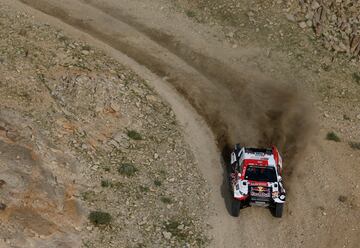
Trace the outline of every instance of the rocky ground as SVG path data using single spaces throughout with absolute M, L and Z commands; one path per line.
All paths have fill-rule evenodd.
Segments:
M 205 216 L 207 189 L 182 134 L 173 112 L 154 92 L 148 84 L 127 68 L 85 43 L 74 40 L 47 24 L 34 21 L 28 14 L 17 12 L 1 3 L 0 8 L 0 154 L 0 247 L 183 247 L 203 246 L 207 243 Z
M 324 45 L 327 49 L 336 53 L 346 53 L 351 58 L 358 59 L 360 54 L 360 3 L 357 1 L 347 1 L 343 0 L 331 1 L 318 1 L 314 0 L 312 1 L 299 1 L 299 6 L 295 8 L 294 14 L 293 16 L 294 20 L 298 21 L 301 28 L 312 28 L 318 38 L 320 38 Z M 292 19 L 291 14 L 288 18 Z
M 149 86 L 131 71 L 84 42 L 74 40 L 61 31 L 35 21 L 28 15 L 1 5 L 1 38 L 0 61 L 1 81 L 0 163 L 2 174 L 0 185 L 0 233 L 4 247 L 78 247 L 183 247 L 238 247 L 239 242 L 247 247 L 358 247 L 359 239 L 360 200 L 359 195 L 360 155 L 360 79 L 356 40 L 358 19 L 349 17 L 357 7 L 357 1 L 333 1 L 157 0 L 55 0 L 22 1 L 26 5 L 50 15 L 112 48 L 113 56 L 118 51 L 127 55 L 146 68 L 136 70 L 141 72 L 149 70 L 177 89 L 208 122 L 217 137 L 205 132 L 206 126 L 189 131 L 194 157 L 182 140 L 182 129 L 178 128 L 173 112 L 157 96 Z M 221 167 L 220 154 L 213 148 L 221 135 L 232 135 L 245 144 L 276 142 L 282 151 L 296 151 L 291 160 L 285 155 L 285 172 L 292 163 L 292 172 L 285 175 L 288 198 L 283 219 L 274 219 L 268 211 L 255 208 L 243 209 L 240 218 L 231 218 L 226 208 L 226 176 Z M 213 242 L 207 243 L 205 218 L 211 219 Z M 190 109 L 186 104 L 176 112 L 178 118 Z M 185 131 L 193 124 L 190 118 L 184 126 Z M 207 180 L 201 179 L 198 167 Z M 311 105 L 312 112 L 302 107 Z M 19 1 L 1 0 L 13 4 Z M 36 13 L 29 8 L 27 13 Z
M 264 53 L 259 56 L 264 62 L 253 61 L 247 61 L 259 70 L 276 78 L 283 75 L 295 83 L 300 82 L 300 87 L 307 90 L 307 94 L 312 96 L 322 119 L 318 124 L 325 129 L 334 129 L 349 142 L 358 142 L 359 136 L 359 130 L 357 124 L 360 119 L 360 75 L 358 49 L 359 21 L 360 7 L 358 1 L 296 1 L 242 1 L 224 0 L 220 1 L 202 0 L 193 1 L 179 0 L 173 0 L 170 8 L 182 12 L 190 18 L 198 22 L 220 28 L 223 34 L 219 34 L 216 38 L 223 42 L 232 44 L 234 49 L 242 48 L 263 47 Z M 265 61 L 270 58 L 271 64 Z M 286 67 L 282 61 L 287 61 Z M 317 16 L 321 13 L 322 17 Z
M 284 1 L 280 0 L 274 1 L 256 1 L 248 2 L 242 1 L 224 0 L 220 2 L 216 1 L 203 0 L 191 1 L 178 0 L 174 2 L 180 6 L 185 8 L 185 14 L 201 22 L 207 22 L 213 25 L 219 22 L 226 25 L 237 26 L 241 29 L 246 28 L 249 21 L 256 26 L 255 31 L 258 32 L 272 29 L 272 26 L 279 26 L 279 17 L 283 16 L 290 22 L 298 23 L 299 27 L 303 29 L 311 29 L 327 49 L 336 53 L 345 53 L 351 58 L 357 59 L 360 52 L 359 32 L 360 18 L 359 14 L 360 10 L 360 5 L 358 1 L 340 0 L 332 1 L 310 0 L 298 0 Z M 240 31 L 228 34 L 229 38 L 240 36 Z M 286 36 L 283 30 L 278 30 L 280 37 Z M 276 16 L 268 15 L 275 12 Z

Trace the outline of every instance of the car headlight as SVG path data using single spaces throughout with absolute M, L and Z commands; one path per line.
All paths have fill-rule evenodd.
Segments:
M 280 200 L 284 201 L 282 200 L 285 200 L 286 196 L 284 195 L 280 195 L 279 199 L 280 197 Z

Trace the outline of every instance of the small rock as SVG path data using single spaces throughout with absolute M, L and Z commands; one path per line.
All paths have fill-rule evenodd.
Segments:
M 295 22 L 296 20 L 294 15 L 292 14 L 286 13 L 285 15 L 287 20 L 292 21 L 290 22 Z
M 121 147 L 119 143 L 114 140 L 110 140 L 106 143 L 109 145 L 111 145 L 118 149 L 122 148 Z
M 117 142 L 119 146 L 115 145 L 116 144 L 110 143 L 112 144 L 116 147 L 118 148 L 122 147 L 123 148 L 129 148 L 130 144 L 129 141 L 129 137 L 124 133 L 120 132 L 118 133 L 113 136 L 113 140 Z
M 356 118 L 360 120 L 360 115 L 359 113 L 356 117 Z
M 88 55 L 90 52 L 87 50 L 82 50 L 81 54 L 82 53 L 84 55 Z
M 7 183 L 5 181 L 1 179 L 0 182 L 0 188 Z
M 6 204 L 2 203 L 0 203 L 0 210 L 5 210 L 7 206 Z
M 111 109 L 113 109 L 115 112 L 119 112 L 121 108 L 122 107 L 118 104 L 114 102 L 113 101 L 110 105 Z
M 154 159 L 158 159 L 159 156 L 156 152 L 154 155 Z
M 184 229 L 184 225 L 182 224 L 180 224 L 177 228 L 177 229 L 182 230 Z
M 299 26 L 303 29 L 307 27 L 307 26 L 306 22 L 303 22 L 303 21 L 299 23 Z
M 6 135 L 6 137 L 14 141 L 15 140 L 17 139 L 18 135 L 16 131 L 14 130 L 7 130 Z
M 159 101 L 159 100 L 156 96 L 152 95 L 147 95 L 146 98 L 148 101 L 154 103 Z
M 317 1 L 313 1 L 311 5 L 311 7 L 314 11 L 315 10 L 320 7 L 320 5 Z
M 226 36 L 230 38 L 233 38 L 234 36 L 234 32 L 231 32 L 226 35 Z
M 164 238 L 168 240 L 171 239 L 172 234 L 169 232 L 164 231 L 162 234 L 163 234 Z
M 306 15 L 305 16 L 306 21 L 307 20 L 311 20 L 314 16 L 314 12 L 312 11 L 308 11 Z

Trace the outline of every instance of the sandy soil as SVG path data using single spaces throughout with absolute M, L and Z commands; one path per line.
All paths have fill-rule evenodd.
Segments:
M 118 59 L 134 68 L 138 74 L 153 83 L 158 92 L 171 104 L 186 133 L 189 142 L 212 192 L 210 201 L 213 211 L 208 214 L 212 228 L 213 247 L 237 247 L 240 242 L 246 247 L 356 247 L 359 240 L 359 188 L 356 179 L 360 172 L 358 151 L 352 151 L 345 143 L 340 145 L 323 140 L 324 130 L 319 131 L 312 102 L 318 95 L 304 92 L 289 64 L 284 60 L 275 60 L 266 56 L 265 48 L 255 47 L 236 48 L 215 38 L 222 37 L 218 28 L 194 23 L 183 15 L 166 8 L 165 2 L 157 1 L 150 4 L 145 1 L 86 0 L 82 1 L 39 1 L 21 0 L 21 2 L 48 15 L 47 17 L 33 10 L 35 16 L 42 18 L 73 33 L 86 33 L 82 37 L 104 49 Z M 227 191 L 223 164 L 226 157 L 221 154 L 236 142 L 246 145 L 263 145 L 276 144 L 285 156 L 286 168 L 286 184 L 289 190 L 289 199 L 283 219 L 274 219 L 268 210 L 253 208 L 244 209 L 239 219 L 231 218 L 227 210 Z M 277 67 L 279 72 L 276 76 L 260 73 L 257 64 L 264 68 Z M 26 8 L 18 2 L 4 1 L 22 8 Z M 346 195 L 348 200 L 344 202 L 338 200 L 340 195 Z

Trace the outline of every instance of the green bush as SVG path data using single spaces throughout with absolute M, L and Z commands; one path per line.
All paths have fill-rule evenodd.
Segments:
M 88 217 L 91 223 L 93 223 L 95 225 L 108 225 L 111 221 L 112 218 L 110 214 L 105 212 L 99 211 L 92 211 L 89 215 L 89 217 Z
M 102 180 L 101 182 L 101 186 L 104 187 L 111 187 L 112 186 L 112 182 L 108 180 Z
M 138 170 L 135 166 L 129 163 L 125 163 L 121 165 L 118 168 L 118 172 L 123 175 L 129 176 L 133 176 Z
M 154 182 L 155 186 L 156 186 L 160 187 L 162 184 L 163 183 L 159 180 L 154 180 Z
M 127 133 L 128 137 L 134 140 L 142 140 L 142 138 L 141 134 L 134 130 L 128 130 Z
M 328 132 L 326 138 L 327 140 L 336 141 L 334 142 L 338 142 L 342 141 L 340 139 L 336 134 L 337 133 L 332 132 Z

